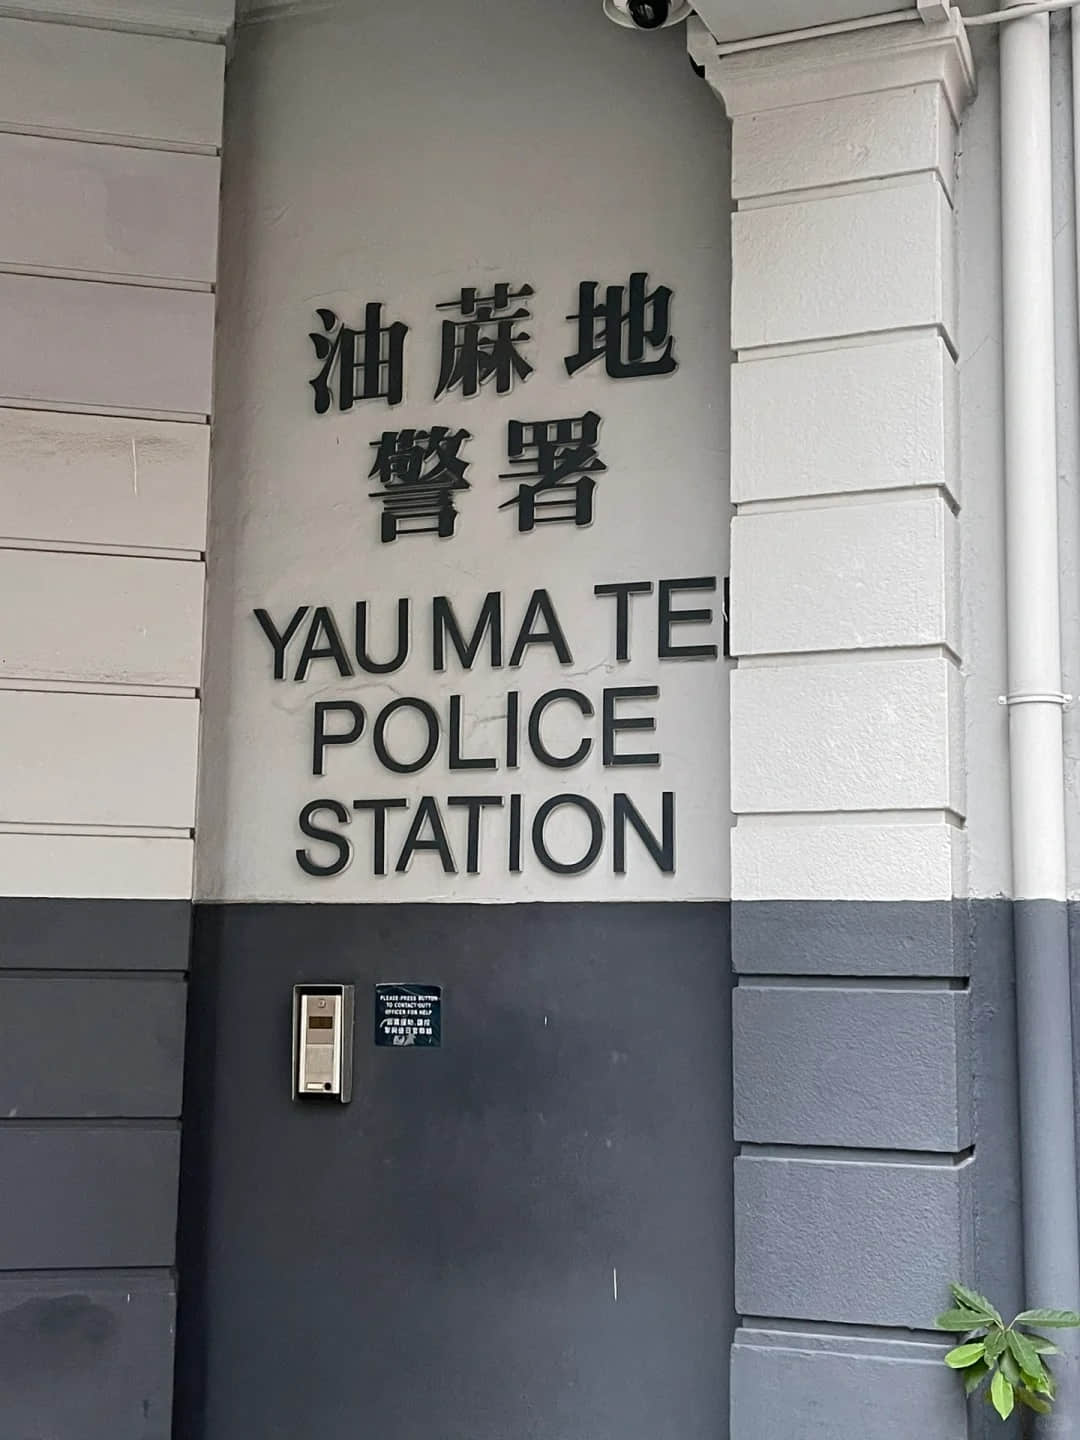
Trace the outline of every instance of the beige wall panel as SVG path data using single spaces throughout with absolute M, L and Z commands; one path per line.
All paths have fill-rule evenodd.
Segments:
M 14 549 L 0 552 L 0 678 L 54 680 L 198 688 L 200 678 L 204 568 L 200 561 L 149 559 Z
M 154 839 L 126 836 L 95 836 L 19 833 L 0 833 L 0 896 L 126 899 L 190 899 L 194 842 L 186 839 Z
M 961 761 L 962 727 L 958 704 L 963 685 L 957 667 L 943 658 L 923 658 L 739 668 L 732 677 L 732 782 L 734 812 L 765 814 L 856 811 L 964 810 L 964 775 Z
M 193 825 L 199 703 L 195 700 L 20 691 L 0 691 L 0 746 L 5 760 L 0 775 L 0 823 L 63 824 L 93 826 L 189 828 Z
M 734 280 L 732 302 L 732 343 L 736 350 L 933 326 L 952 336 L 956 331 L 952 244 L 953 212 L 937 179 L 929 176 L 915 181 L 823 198 L 789 200 L 744 210 L 734 216 Z M 842 286 L 835 283 L 837 274 L 845 276 Z
M 822 504 L 816 507 L 736 517 L 732 532 L 732 653 L 741 656 L 946 644 L 958 652 L 960 644 L 957 610 L 957 540 L 955 516 L 940 495 L 928 492 L 916 498 L 861 504 Z
M 952 155 L 956 132 L 943 87 L 929 84 L 827 100 L 736 117 L 733 130 L 733 195 L 740 199 L 938 169 L 943 183 L 951 190 L 953 179 Z
M 205 548 L 210 431 L 206 425 L 128 419 L 0 408 L 0 538 L 200 551 Z
M 929 486 L 942 487 L 958 498 L 960 483 L 959 449 L 953 421 L 957 369 L 941 339 L 932 336 L 818 350 L 811 353 L 764 358 L 732 367 L 732 484 L 735 503 L 801 496 Z
M 210 414 L 214 306 L 212 294 L 6 274 L 0 276 L 0 398 L 40 403 L 201 414 Z
M 77 132 L 210 147 L 220 145 L 223 96 L 224 48 L 209 44 L 14 19 L 0 19 L 0 125 L 7 129 Z
M 0 133 L 0 263 L 11 266 L 205 282 L 215 279 L 218 216 L 219 162 L 216 157 Z
M 733 898 L 739 901 L 913 901 L 948 900 L 963 889 L 964 832 L 943 818 L 929 817 L 925 823 L 908 823 L 863 817 L 858 821 L 836 819 L 820 822 L 785 823 L 773 816 L 741 822 L 732 832 L 732 870 Z

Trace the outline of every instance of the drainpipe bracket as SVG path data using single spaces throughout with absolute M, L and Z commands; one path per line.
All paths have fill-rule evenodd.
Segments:
M 1059 706 L 1063 709 L 1068 709 L 1075 703 L 1074 695 L 1057 692 L 1026 692 L 999 696 L 998 703 L 1001 707 L 1011 708 L 1017 706 L 1035 704 L 1047 704 Z

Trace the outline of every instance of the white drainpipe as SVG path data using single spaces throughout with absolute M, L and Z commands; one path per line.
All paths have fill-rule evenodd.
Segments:
M 1080 1308 L 1080 1219 L 1078 1215 L 1070 971 L 1066 897 L 1063 716 L 1055 393 L 1056 372 L 1049 21 L 1045 14 L 1006 22 L 1001 32 L 1004 355 L 1010 739 L 1025 1267 L 1028 1305 Z M 1074 1344 L 1062 1370 L 1061 1396 L 1054 1417 L 1042 1420 L 1041 1436 L 1080 1438 L 1080 1368 Z

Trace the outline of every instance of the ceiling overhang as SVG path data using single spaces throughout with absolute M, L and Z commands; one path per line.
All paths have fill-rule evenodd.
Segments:
M 234 0 L 19 0 L 10 4 L 0 1 L 0 16 L 53 21 L 217 41 L 225 39 L 232 27 L 234 15 Z
M 10 0 L 0 0 L 0 16 L 16 16 L 216 40 L 226 38 L 235 19 L 253 21 L 281 15 L 305 15 L 355 4 L 355 0 Z M 691 0 L 698 17 L 719 44 L 732 44 L 822 25 L 841 25 L 891 14 L 923 15 L 928 20 L 940 19 L 947 0 Z M 970 15 L 996 8 L 999 0 L 962 0 L 957 8 Z M 577 0 L 579 4 L 600 7 L 603 0 Z

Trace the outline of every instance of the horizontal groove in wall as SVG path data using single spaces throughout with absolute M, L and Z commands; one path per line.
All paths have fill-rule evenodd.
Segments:
M 881 822 L 898 813 L 925 821 L 928 817 L 940 817 L 959 830 L 966 830 L 966 819 L 956 811 L 935 806 L 922 811 L 860 810 L 844 811 L 775 811 L 763 810 L 736 814 L 737 825 L 781 820 L 785 823 L 804 823 L 808 825 L 847 820 L 853 823 Z M 780 897 L 775 897 L 773 901 L 762 903 L 780 903 Z M 795 899 L 788 903 L 801 903 Z
M 862 490 L 828 491 L 737 502 L 736 507 L 740 518 L 762 515 L 783 514 L 864 507 L 870 505 L 885 506 L 902 502 L 925 501 L 932 496 L 945 502 L 957 514 L 960 508 L 941 483 L 931 483 L 924 486 L 917 486 Z
M 919 1168 L 956 1169 L 968 1163 L 974 1156 L 973 1147 L 955 1153 L 845 1148 L 741 1143 L 739 1153 L 739 1159 L 773 1159 L 806 1163 L 868 1165 L 898 1165 Z
M 44 680 L 35 678 L 4 677 L 4 683 L 0 683 L 0 689 L 22 693 L 50 693 L 146 697 L 150 698 L 190 700 L 199 698 L 199 690 L 195 687 L 160 686 L 91 681 Z
M 0 536 L 0 549 L 14 549 L 50 553 L 98 555 L 125 558 L 171 560 L 191 563 L 205 561 L 206 552 L 194 549 L 130 546 L 92 542 L 54 540 L 48 537 L 34 538 L 16 538 Z
M 164 152 L 198 155 L 214 158 L 221 155 L 220 147 L 152 139 L 109 133 L 28 126 L 0 121 L 0 133 L 114 146 Z M 25 18 L 6 14 L 0 9 L 0 18 Z M 121 28 L 100 26 L 86 28 Z
M 81 1285 L 92 1284 L 97 1288 L 123 1290 L 159 1290 L 163 1282 L 171 1283 L 177 1275 L 174 1267 L 122 1268 L 108 1268 L 88 1267 L 83 1269 L 63 1268 L 7 1269 L 0 1271 L 0 1292 L 7 1288 L 25 1285 L 25 1280 L 39 1277 L 50 1286 L 61 1285 L 69 1278 Z
M 788 205 L 842 197 L 849 195 L 902 188 L 924 183 L 928 179 L 936 180 L 951 208 L 955 208 L 945 179 L 940 170 L 935 167 L 836 182 L 827 185 L 742 196 L 736 202 L 738 212 L 782 207 Z
M 200 693 L 197 688 L 127 684 L 121 683 L 54 680 L 41 680 L 30 677 L 0 677 L 0 689 L 52 693 L 71 693 L 105 695 L 122 695 L 157 698 L 198 699 Z
M 810 1338 L 867 1340 L 880 1343 L 927 1344 L 943 1348 L 951 1347 L 952 1341 L 946 1333 L 928 1330 L 910 1330 L 891 1327 L 823 1321 L 812 1322 L 756 1316 L 743 1316 L 740 1321 L 736 1337 L 752 1330 L 792 1339 L 802 1336 Z
M 0 407 L 48 413 L 64 413 L 114 418 L 186 423 L 204 426 L 210 423 L 210 416 L 205 413 L 140 409 L 134 407 L 98 406 L 68 403 L 30 401 L 20 397 L 0 397 Z
M 172 840 L 181 839 L 190 840 L 194 833 L 193 828 L 183 828 L 66 824 L 41 824 L 5 821 L 0 821 L 0 834 L 55 835 L 72 835 L 109 838 L 114 837 Z
M 74 1131 L 131 1130 L 149 1133 L 180 1133 L 181 1121 L 175 1117 L 14 1117 L 0 1116 L 0 1131 L 24 1130 L 37 1132 L 63 1130 Z
M 955 812 L 938 809 L 934 810 L 897 810 L 790 812 L 781 814 L 777 812 L 756 812 L 736 816 L 736 828 L 772 828 L 777 819 L 782 819 L 786 827 L 817 827 L 824 823 L 846 825 L 852 828 L 881 824 L 925 826 L 928 816 L 937 816 L 940 822 L 958 829 L 966 829 L 966 824 Z
M 744 348 L 735 352 L 736 363 L 749 363 L 788 356 L 805 355 L 874 344 L 887 344 L 903 339 L 935 337 L 943 342 L 954 361 L 958 360 L 958 355 L 952 340 L 943 327 L 936 325 L 916 325 L 891 329 L 847 333 L 835 336 L 823 336 L 807 340 L 780 343 L 775 345 Z
M 45 970 L 38 969 L 0 968 L 0 994 L 4 982 L 10 979 L 45 980 L 118 980 L 148 983 L 174 983 L 178 980 L 187 983 L 187 972 L 179 970 L 128 970 L 101 968 L 89 969 L 69 969 L 58 967 Z
M 930 658 L 947 660 L 960 667 L 961 659 L 950 646 L 939 644 L 839 650 L 819 650 L 793 651 L 732 656 L 742 669 L 767 668 L 794 668 L 800 666 L 887 661 L 920 660 Z
M 865 991 L 898 993 L 946 993 L 963 992 L 970 989 L 970 981 L 964 978 L 887 976 L 861 977 L 761 975 L 753 974 L 739 977 L 737 984 L 739 989 L 793 989 L 841 991 Z
M 192 293 L 214 293 L 215 286 L 208 282 L 175 279 L 164 277 L 117 274 L 113 272 L 92 271 L 0 262 L 0 273 L 76 281 L 82 281 L 128 287 L 184 291 Z

